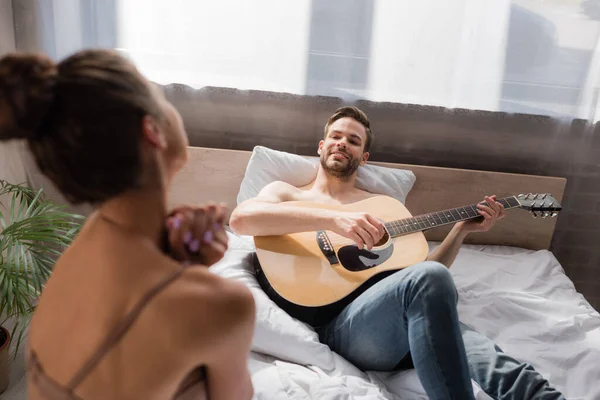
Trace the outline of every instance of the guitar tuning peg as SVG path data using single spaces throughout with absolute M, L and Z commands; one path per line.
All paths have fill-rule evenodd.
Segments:
M 551 215 L 550 214 L 548 211 L 544 211 L 542 215 L 542 218 L 546 218 Z
M 555 218 L 558 214 L 558 212 L 552 212 L 551 215 L 552 218 Z
M 537 218 L 538 216 L 535 211 L 531 211 L 533 218 Z

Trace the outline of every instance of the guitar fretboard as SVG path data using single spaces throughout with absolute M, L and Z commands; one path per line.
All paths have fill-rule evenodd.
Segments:
M 409 218 L 392 221 L 384 224 L 391 236 L 395 237 L 429 229 L 445 225 L 476 218 L 481 216 L 478 211 L 477 204 L 465 206 L 417 216 Z M 501 199 L 498 199 L 497 202 L 501 203 L 505 209 L 509 209 L 519 207 L 519 201 L 513 196 Z M 488 205 L 485 201 L 480 204 Z

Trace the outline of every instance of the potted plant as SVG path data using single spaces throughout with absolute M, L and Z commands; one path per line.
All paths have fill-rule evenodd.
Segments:
M 0 196 L 4 195 L 10 200 L 0 204 L 0 394 L 8 387 L 9 367 L 9 359 L 17 356 L 30 318 L 35 308 L 35 302 L 40 296 L 42 289 L 52 270 L 55 260 L 70 243 L 80 229 L 84 217 L 64 211 L 64 207 L 44 198 L 43 190 L 36 191 L 23 185 L 15 185 L 0 179 Z M 8 321 L 13 326 L 10 330 L 6 328 Z M 9 347 L 12 347 L 12 357 L 9 356 Z

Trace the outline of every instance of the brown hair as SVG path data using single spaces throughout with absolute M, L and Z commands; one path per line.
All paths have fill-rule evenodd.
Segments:
M 371 130 L 370 122 L 367 116 L 363 111 L 356 107 L 346 106 L 337 109 L 333 115 L 329 118 L 325 126 L 324 131 L 325 138 L 327 137 L 328 131 L 331 124 L 340 119 L 346 117 L 352 118 L 363 125 L 366 131 L 367 138 L 364 147 L 364 152 L 368 152 L 372 143 L 374 139 L 374 135 Z
M 39 54 L 10 54 L 0 59 L 0 140 L 26 139 L 40 170 L 52 180 L 71 203 L 98 203 L 140 185 L 141 171 L 141 148 L 142 118 L 146 115 L 152 115 L 158 119 L 162 117 L 161 109 L 148 82 L 137 70 L 134 65 L 116 52 L 108 50 L 84 50 L 76 53 L 57 64 L 46 56 Z

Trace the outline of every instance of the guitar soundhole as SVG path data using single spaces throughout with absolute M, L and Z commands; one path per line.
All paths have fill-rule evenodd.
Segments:
M 382 238 L 380 240 L 375 246 L 378 247 L 382 246 L 386 244 L 390 238 L 389 239 L 389 234 L 386 232 Z
M 368 251 L 367 249 L 359 250 L 356 245 L 343 246 L 338 251 L 338 258 L 343 267 L 350 271 L 356 272 L 372 268 L 381 264 L 391 257 L 395 247 L 392 245 L 382 249 Z

